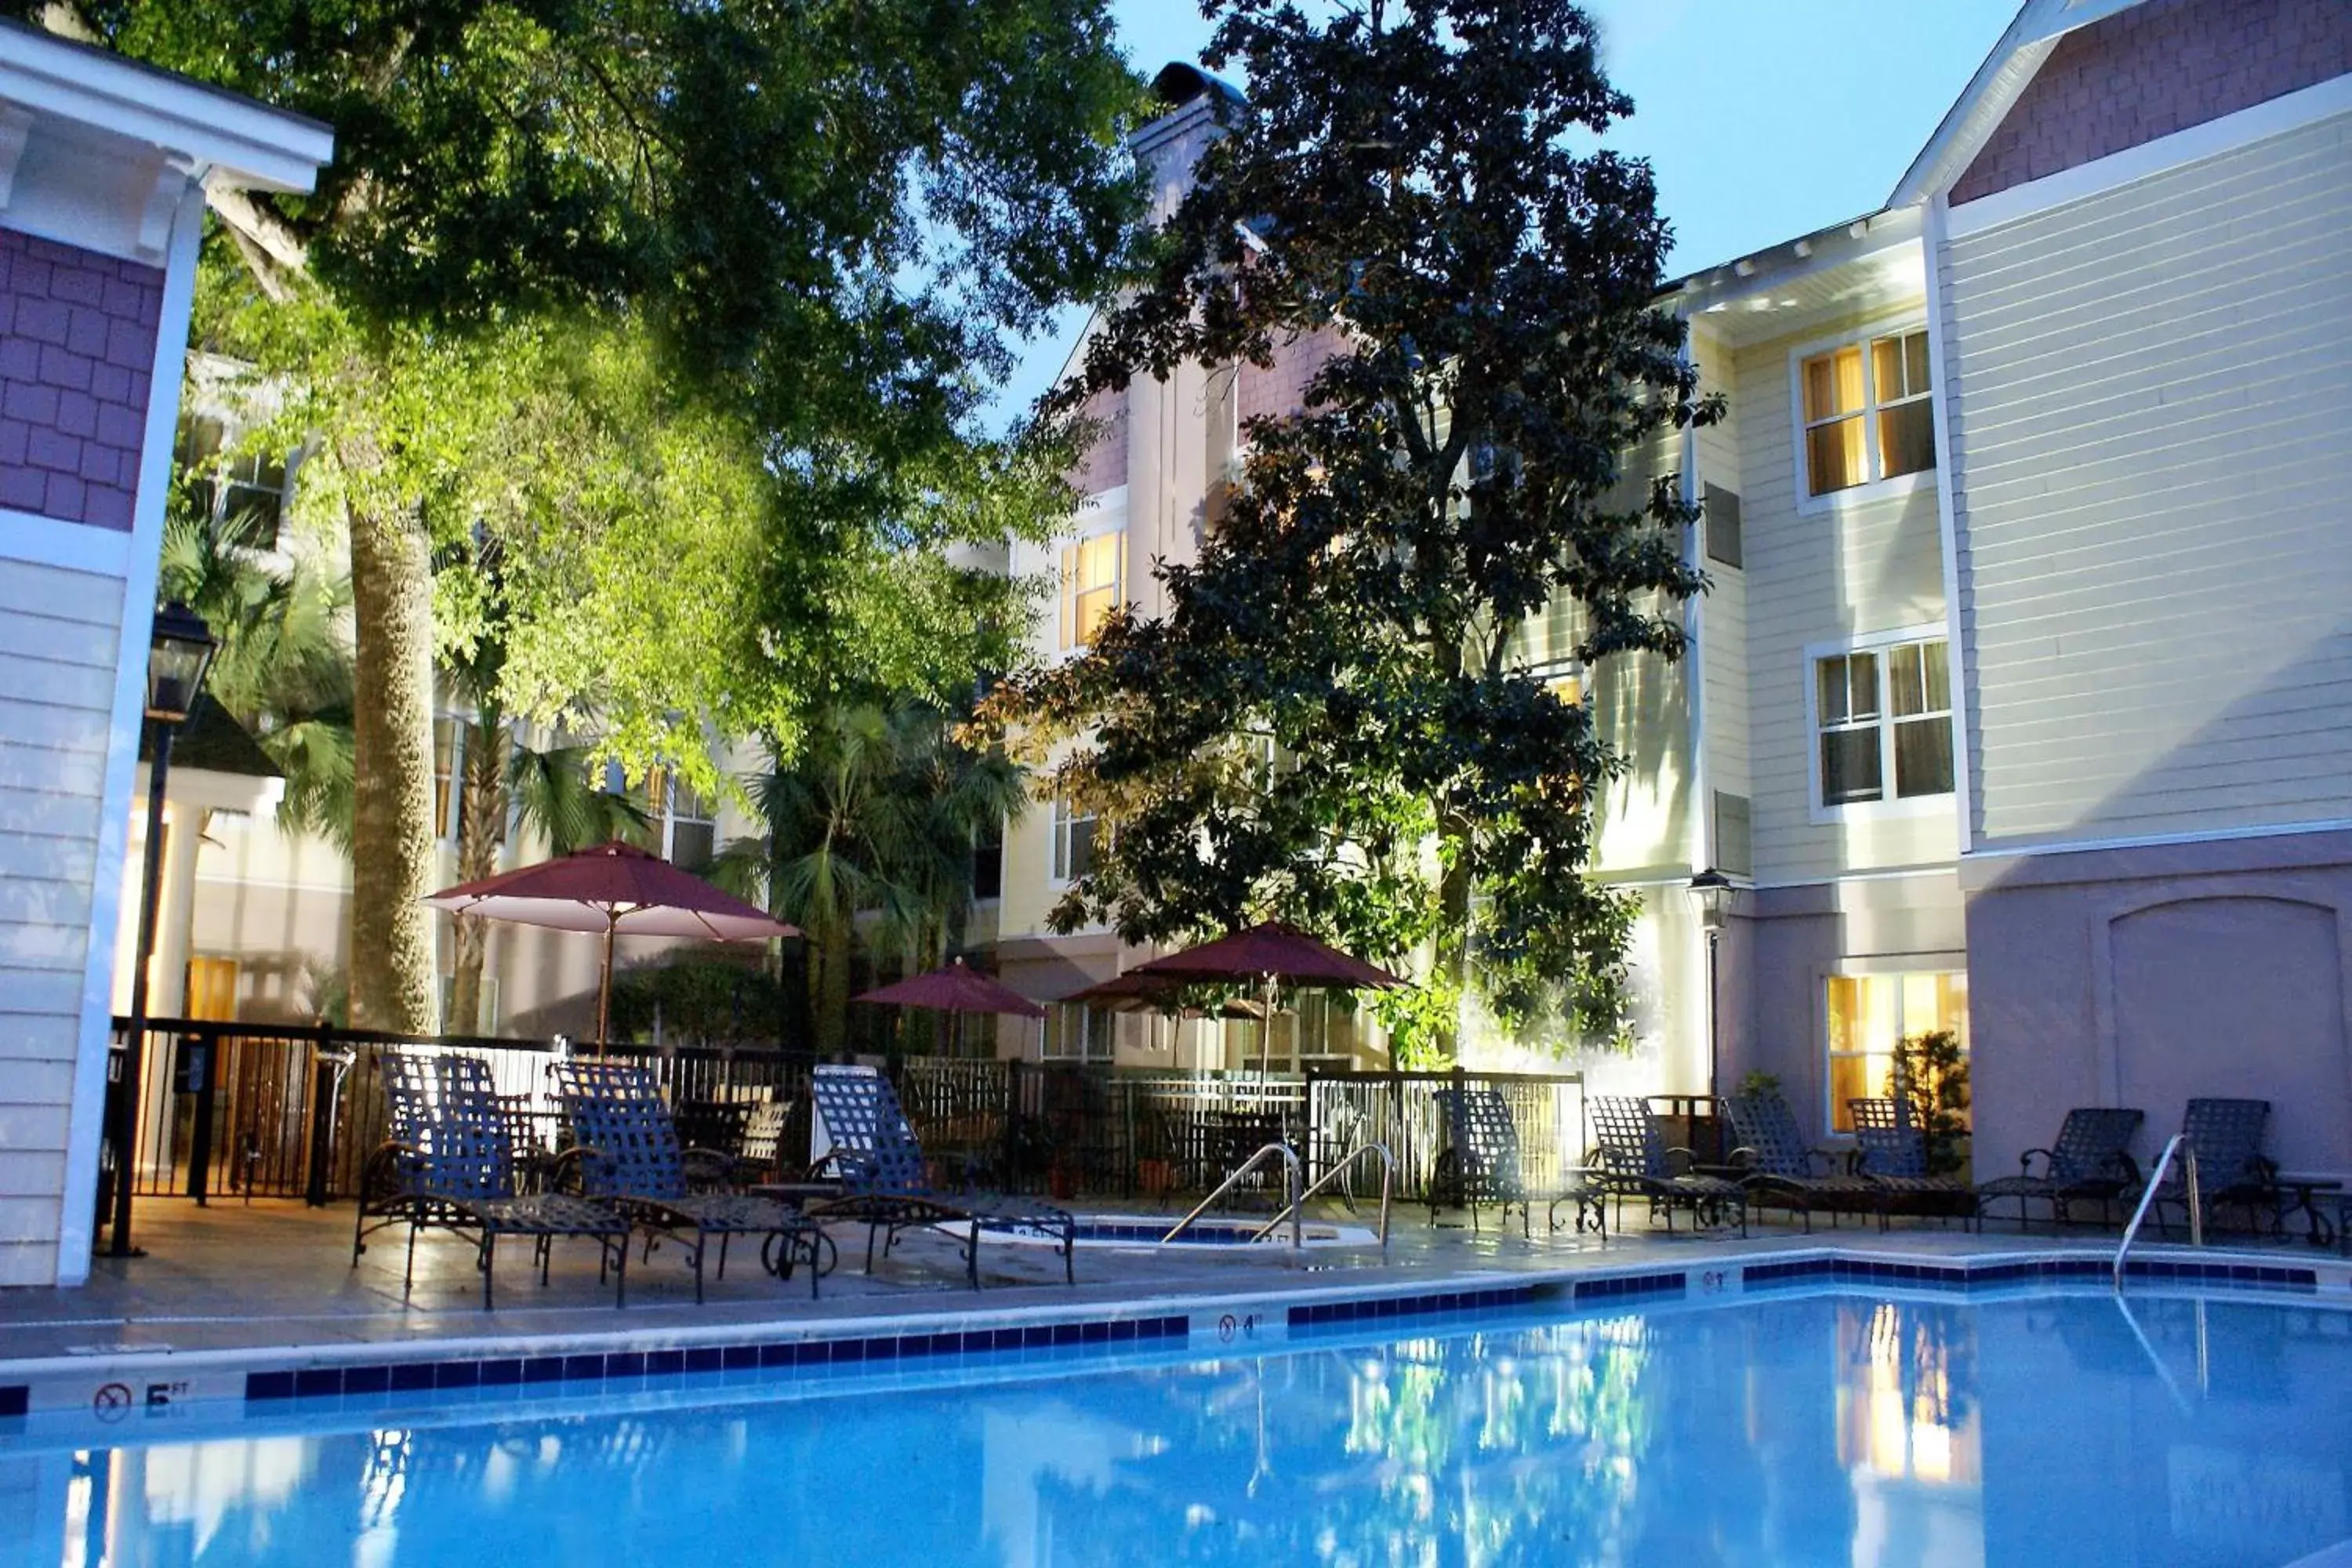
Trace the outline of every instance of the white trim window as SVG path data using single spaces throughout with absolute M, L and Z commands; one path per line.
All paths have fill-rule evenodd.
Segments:
M 713 861 L 717 850 L 716 813 L 712 805 L 671 769 L 656 769 L 650 783 L 651 811 L 661 836 L 659 847 L 663 857 L 681 869 L 700 873 Z
M 1936 465 L 1928 334 L 1924 327 L 1859 339 L 1793 355 L 1801 493 L 1811 501 L 1933 470 Z
M 1057 883 L 1066 884 L 1081 879 L 1091 870 L 1095 860 L 1095 844 L 1097 818 L 1092 811 L 1081 809 L 1071 801 L 1066 794 L 1057 793 L 1054 801 L 1053 842 L 1053 879 Z
M 1088 647 L 1097 628 L 1119 602 L 1124 577 L 1126 532 L 1123 528 L 1096 533 L 1063 545 L 1059 553 L 1060 609 L 1058 647 L 1065 652 Z
M 458 831 L 460 779 L 467 721 L 456 714 L 436 714 L 432 722 L 434 775 L 435 839 L 454 842 Z
M 1968 983 L 1964 969 L 1830 974 L 1823 1004 L 1828 1026 L 1825 1089 L 1829 1100 L 1827 1126 L 1839 1134 L 1852 1131 L 1849 1100 L 1887 1098 L 1892 1092 L 1895 1055 L 1901 1040 L 1934 1031 L 1950 1031 L 1958 1037 L 1964 1054 L 1969 1044 Z
M 1955 745 L 1948 640 L 1921 635 L 1890 634 L 1849 645 L 1808 649 L 1808 721 L 1813 736 L 1811 767 L 1815 813 L 1841 816 L 1856 808 L 1900 807 L 1951 795 L 1955 787 Z
M 1086 1004 L 1064 1002 L 1050 1004 L 1041 1043 L 1041 1058 L 1049 1061 L 1090 1062 L 1110 1062 L 1114 1057 L 1116 1018 L 1112 1012 Z

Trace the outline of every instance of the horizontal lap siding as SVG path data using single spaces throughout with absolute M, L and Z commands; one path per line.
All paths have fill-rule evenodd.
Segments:
M 48 1284 L 55 1277 L 57 1235 L 89 924 L 121 594 L 119 580 L 22 563 L 0 563 L 0 1284 Z
M 1792 349 L 1877 322 L 1908 324 L 1898 300 L 1864 318 L 1816 324 L 1790 336 L 1738 351 L 1733 384 L 1745 531 L 1745 621 L 1747 682 L 1747 754 L 1757 880 L 1764 885 L 1824 879 L 1847 872 L 1948 862 L 1957 852 L 1956 819 L 1948 813 L 1818 824 L 1812 821 L 1805 648 L 1853 636 L 1942 621 L 1944 605 L 1936 491 L 1927 484 L 1903 494 L 1800 511 L 1790 357 Z
M 2341 118 L 1953 242 L 1948 259 L 1964 605 L 1969 620 L 1978 833 L 1991 845 L 2253 827 L 2352 816 L 2352 432 L 2345 412 L 2352 385 L 2352 121 Z

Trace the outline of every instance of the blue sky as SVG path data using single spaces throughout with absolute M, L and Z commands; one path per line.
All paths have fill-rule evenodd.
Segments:
M 1593 0 L 1604 31 L 1604 61 L 1613 81 L 1635 100 L 1636 114 L 1609 137 L 1610 143 L 1651 160 L 1676 238 L 1669 274 L 1696 270 L 1876 209 L 2017 9 L 2020 0 Z M 1210 33 L 1194 0 L 1113 0 L 1128 55 L 1147 77 L 1171 59 L 1196 60 Z M 1030 344 L 997 409 L 1007 419 L 1045 389 L 1063 363 L 1084 314 L 1073 311 L 1056 334 Z

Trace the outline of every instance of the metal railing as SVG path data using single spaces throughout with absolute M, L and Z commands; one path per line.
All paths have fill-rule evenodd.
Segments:
M 1510 1106 L 1531 1185 L 1548 1183 L 1576 1163 L 1583 1137 L 1583 1088 L 1580 1075 L 1310 1070 L 1301 1075 L 1113 1068 L 1108 1066 L 899 1056 L 883 1063 L 925 1148 L 1007 1193 L 1118 1198 L 1203 1192 L 1265 1143 L 1286 1142 L 1301 1160 L 1301 1184 L 1323 1191 L 1363 1172 L 1359 1149 L 1380 1145 L 1391 1197 L 1412 1203 L 1426 1195 L 1447 1137 L 1437 1090 L 1451 1086 L 1495 1088 Z M 564 1136 L 544 1071 L 558 1052 L 551 1041 L 406 1035 L 311 1026 L 157 1018 L 147 1023 L 137 1150 L 106 1170 L 128 1169 L 136 1196 L 305 1198 L 316 1204 L 351 1196 L 384 1131 L 384 1102 L 374 1058 L 387 1046 L 464 1050 L 487 1061 L 499 1092 L 517 1100 L 517 1126 L 551 1153 Z M 676 1105 L 717 1108 L 783 1097 L 795 1102 L 782 1146 L 807 1148 L 806 1077 L 824 1054 L 767 1047 L 613 1045 L 604 1053 L 646 1065 Z M 1268 1208 L 1277 1206 L 1272 1173 L 1260 1170 Z M 127 1042 L 128 1020 L 116 1020 L 117 1046 Z
M 1208 1210 L 1271 1156 L 1278 1157 L 1284 1164 L 1286 1177 L 1286 1214 L 1291 1225 L 1291 1246 L 1295 1253 L 1303 1247 L 1303 1227 L 1299 1209 L 1301 1163 L 1297 1154 L 1286 1143 L 1275 1142 L 1263 1146 L 1224 1178 L 1211 1193 L 1161 1237 L 1162 1246 L 1173 1242 Z M 1275 1227 L 1270 1226 L 1252 1237 L 1253 1242 L 1261 1239 Z
M 2188 1213 L 2191 1247 L 2203 1247 L 2202 1208 L 2195 1147 L 2185 1132 L 2173 1135 L 2161 1152 L 2118 1246 L 2113 1264 L 2113 1288 L 2119 1292 L 2123 1289 L 2126 1257 L 2150 1208 L 2158 1202 L 2165 1174 L 2178 1154 L 2181 1157 L 2184 1197 Z
M 1384 1251 L 1388 1244 L 1392 1190 L 1396 1163 L 1393 1156 L 1384 1145 L 1368 1142 L 1355 1149 L 1316 1178 L 1295 1200 L 1251 1237 L 1253 1241 L 1263 1240 L 1286 1219 L 1293 1221 L 1295 1230 L 1307 1201 L 1337 1180 L 1365 1156 L 1377 1155 L 1382 1163 L 1379 1228 L 1379 1240 Z

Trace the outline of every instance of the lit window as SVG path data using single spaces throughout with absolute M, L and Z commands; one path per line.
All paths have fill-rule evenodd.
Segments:
M 1063 547 L 1060 559 L 1060 646 L 1066 650 L 1089 646 L 1097 628 L 1119 600 L 1125 537 L 1123 530 L 1097 534 Z
M 1044 1059 L 1075 1061 L 1109 1061 L 1113 1058 L 1115 1018 L 1110 1012 L 1084 1004 L 1058 1003 L 1049 1006 L 1041 1049 Z
M 1807 492 L 1814 497 L 1935 468 L 1927 332 L 1920 331 L 1849 344 L 1803 360 L 1800 373 Z
M 1954 768 L 1948 642 L 1931 639 L 1843 652 L 1813 659 L 1820 805 L 1826 808 L 1884 801 L 1914 799 L 1952 793 Z
M 1949 1031 L 1958 1037 L 1964 1053 L 1968 1044 L 1967 981 L 1965 971 L 1830 976 L 1827 980 L 1828 1080 L 1832 1126 L 1842 1132 L 1852 1131 L 1848 1100 L 1890 1097 L 1895 1050 L 1901 1039 L 1936 1031 Z
M 1053 860 L 1055 880 L 1066 883 L 1077 880 L 1089 874 L 1094 863 L 1097 818 L 1092 812 L 1074 805 L 1066 795 L 1057 795 L 1055 801 Z

